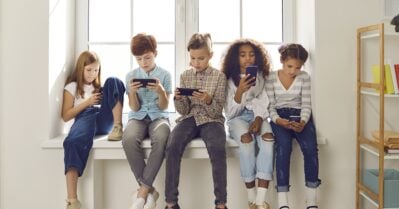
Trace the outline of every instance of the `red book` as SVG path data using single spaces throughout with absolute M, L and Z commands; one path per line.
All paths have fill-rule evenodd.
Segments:
M 399 87 L 399 64 L 394 64 L 395 71 L 396 77 L 396 79 Z

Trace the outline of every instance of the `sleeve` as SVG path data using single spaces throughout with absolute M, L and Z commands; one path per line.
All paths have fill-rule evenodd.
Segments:
M 269 101 L 267 93 L 265 88 L 263 88 L 263 89 L 260 95 L 259 95 L 252 100 L 252 105 L 255 117 L 259 116 L 260 117 L 264 120 L 268 117 L 269 117 L 269 112 L 267 107 L 269 106 Z
M 178 100 L 174 99 L 175 108 L 177 112 L 181 115 L 185 115 L 189 114 L 191 108 L 190 106 L 190 102 L 188 97 L 184 96 L 182 96 L 184 97 Z M 180 86 L 183 88 L 187 87 L 186 86 L 184 81 L 184 77 L 185 78 L 184 73 L 180 76 Z
M 162 84 L 167 94 L 172 94 L 172 87 L 171 74 L 167 71 L 166 70 L 166 75 L 164 79 L 164 82 Z
M 276 109 L 276 102 L 274 85 L 275 79 L 273 75 L 271 74 L 270 74 L 267 79 L 266 82 L 266 91 L 269 101 L 269 105 L 268 109 L 270 116 L 271 120 L 275 123 L 276 123 L 276 121 L 279 117 L 279 116 Z
M 71 95 L 75 97 L 76 91 L 76 82 L 72 82 L 68 84 L 64 87 L 64 90 L 68 91 Z
M 301 89 L 302 96 L 301 99 L 301 119 L 305 121 L 307 123 L 310 118 L 311 112 L 311 80 L 309 75 L 305 72 L 304 71 L 303 78 Z
M 132 72 L 130 72 L 126 74 L 125 79 L 126 94 L 128 95 L 129 93 L 129 89 L 130 89 L 129 87 L 131 79 L 132 81 L 133 76 Z
M 217 81 L 217 86 L 215 89 L 215 91 L 212 99 L 212 103 L 209 105 L 204 105 L 205 109 L 208 114 L 210 118 L 219 118 L 223 111 L 223 108 L 225 104 L 225 99 L 226 99 L 225 95 L 226 83 L 226 78 L 224 73 L 219 73 Z
M 234 100 L 235 93 L 237 88 L 235 87 L 234 82 L 230 79 L 228 80 L 227 81 L 226 93 L 225 114 L 227 118 L 227 119 L 231 119 L 239 115 L 245 107 L 246 106 L 242 104 L 243 103 L 239 104 Z

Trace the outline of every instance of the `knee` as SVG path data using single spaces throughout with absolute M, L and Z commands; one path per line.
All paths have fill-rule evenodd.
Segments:
M 141 147 L 141 143 L 138 139 L 137 136 L 132 135 L 130 134 L 126 134 L 124 133 L 122 137 L 122 144 L 124 149 L 127 149 L 128 147 L 132 147 L 136 148 Z
M 274 137 L 272 133 L 268 132 L 269 133 L 265 133 L 261 136 L 262 138 L 262 140 L 267 141 L 273 141 L 274 139 Z
M 253 141 L 253 139 L 251 135 L 252 134 L 246 133 L 242 135 L 241 138 L 241 142 L 244 143 L 249 143 Z

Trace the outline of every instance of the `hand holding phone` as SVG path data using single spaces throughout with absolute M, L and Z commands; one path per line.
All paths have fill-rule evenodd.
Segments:
M 197 88 L 177 88 L 180 93 L 180 95 L 185 96 L 192 96 L 194 92 L 199 92 L 199 89 Z
M 145 88 L 146 86 L 147 88 L 148 83 L 155 83 L 157 82 L 156 79 L 149 78 L 147 79 L 140 78 L 140 80 L 138 77 L 137 79 L 133 79 L 132 82 L 139 82 L 143 85 L 141 87 Z
M 296 115 L 292 115 L 290 116 L 289 117 L 289 121 L 299 122 L 297 123 L 299 123 L 301 119 L 301 116 Z
M 258 70 L 258 66 L 256 65 L 250 65 L 252 66 L 248 66 L 246 69 L 246 74 L 249 75 L 247 74 L 251 75 L 247 78 L 249 79 L 254 78 L 252 86 L 255 86 L 256 84 L 256 78 Z

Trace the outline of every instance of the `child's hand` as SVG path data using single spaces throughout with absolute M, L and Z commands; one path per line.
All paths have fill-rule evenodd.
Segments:
M 257 116 L 254 121 L 254 122 L 251 123 L 248 130 L 249 132 L 250 133 L 255 134 L 259 134 L 260 132 L 261 127 L 263 120 L 261 117 Z
M 158 78 L 154 78 L 156 81 L 156 83 L 148 83 L 146 88 L 148 88 L 150 90 L 154 91 L 159 94 L 165 93 L 163 92 L 165 91 L 164 88 L 160 82 Z
M 142 86 L 141 82 L 132 82 L 133 78 L 130 82 L 129 87 L 129 92 L 131 92 L 135 94 L 135 92 L 136 94 L 138 90 L 141 86 L 142 88 Z
M 193 93 L 193 97 L 205 102 L 205 103 L 209 105 L 212 101 L 212 97 L 204 90 L 199 89 L 201 90 L 197 91 L 194 91 Z
M 102 94 L 100 93 L 95 93 L 86 101 L 88 102 L 88 106 L 91 106 L 99 104 L 101 100 L 102 96 Z
M 283 118 L 279 118 L 276 120 L 276 124 L 281 126 L 287 129 L 291 129 L 291 122 L 288 120 Z
M 294 130 L 294 131 L 299 133 L 303 131 L 301 130 L 303 130 L 305 125 L 305 121 L 301 120 L 300 122 L 291 121 L 290 124 L 291 122 L 291 129 Z
M 174 94 L 175 96 L 173 97 L 177 100 L 181 99 L 182 98 L 184 97 L 181 95 L 180 94 L 180 90 L 179 92 L 178 88 L 175 88 Z
M 255 81 L 256 78 L 255 77 L 249 78 L 251 76 L 248 74 L 246 75 L 240 79 L 240 81 L 238 86 L 238 90 L 239 90 L 243 93 L 247 91 L 252 86 Z

